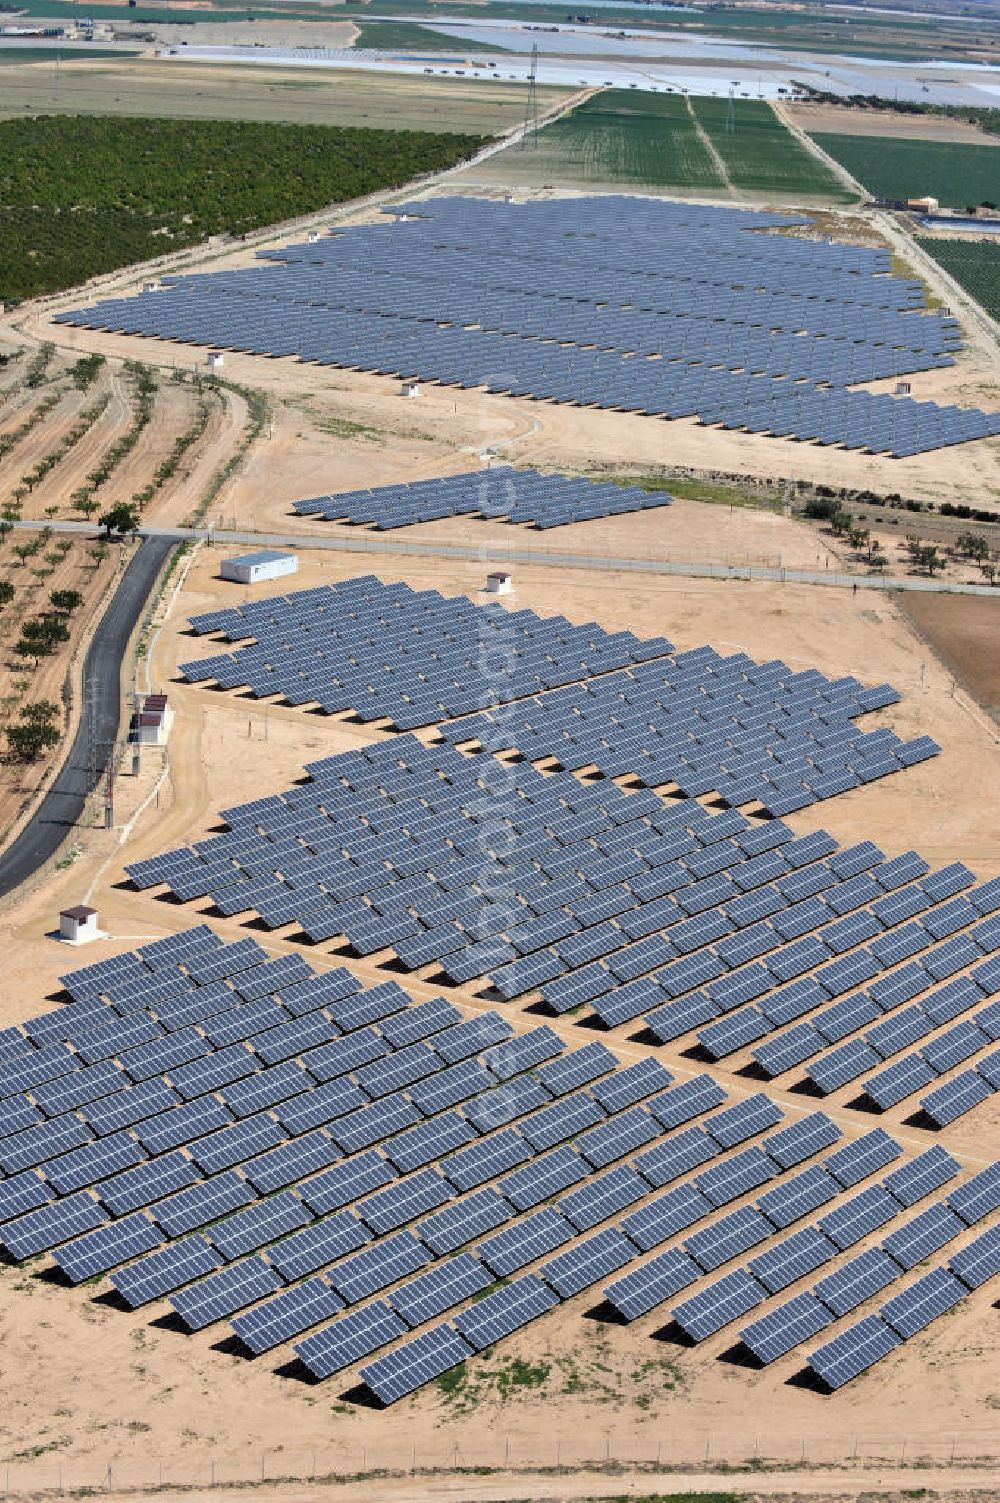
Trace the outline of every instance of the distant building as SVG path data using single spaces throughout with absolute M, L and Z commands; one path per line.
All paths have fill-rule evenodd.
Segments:
M 416 398 L 419 394 L 420 387 L 418 381 L 408 380 L 401 383 L 401 395 L 405 398 Z
M 498 571 L 488 574 L 486 584 L 486 591 L 491 594 L 502 595 L 511 593 L 513 586 L 512 576 L 507 572 Z
M 96 909 L 83 905 L 76 905 L 60 912 L 60 937 L 72 943 L 82 943 L 98 937 L 97 919 L 98 915 Z
M 224 559 L 220 566 L 220 574 L 223 579 L 243 584 L 253 584 L 297 573 L 298 559 L 296 554 L 271 550 L 257 552 Z
M 224 364 L 224 356 L 222 352 L 218 351 L 210 351 L 207 357 L 206 363 L 209 369 L 216 370 L 221 369 Z
M 908 198 L 906 202 L 907 209 L 917 212 L 928 213 L 937 213 L 940 207 L 939 200 L 932 196 Z

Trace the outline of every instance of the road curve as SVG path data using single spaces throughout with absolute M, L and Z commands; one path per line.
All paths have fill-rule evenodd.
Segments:
M 87 798 L 106 768 L 111 747 L 118 735 L 121 705 L 121 670 L 130 637 L 165 562 L 177 541 L 157 537 L 145 539 L 126 569 L 88 647 L 83 668 L 83 704 L 77 732 L 59 772 L 26 826 L 0 857 L 0 898 L 15 889 L 53 856 L 83 811 Z

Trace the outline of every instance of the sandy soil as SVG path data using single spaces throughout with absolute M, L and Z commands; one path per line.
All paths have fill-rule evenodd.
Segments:
M 1000 145 L 1000 138 L 966 121 L 928 115 L 912 115 L 902 112 L 867 110 L 823 104 L 797 103 L 783 106 L 795 123 L 808 132 L 890 137 L 894 139 L 916 139 L 985 145 Z
M 497 135 L 524 122 L 524 85 L 487 79 L 431 78 L 328 69 L 276 68 L 188 61 L 180 57 L 62 62 L 57 91 L 53 63 L 0 65 L 0 117 L 21 117 L 27 110 L 42 113 L 101 113 L 284 121 L 294 123 L 453 131 Z M 540 112 L 567 95 L 565 91 L 541 86 L 538 91 Z M 229 29 L 212 24 L 212 42 L 229 41 Z M 326 23 L 308 23 L 310 45 L 321 45 L 314 33 Z M 259 20 L 250 28 L 256 39 L 263 24 Z
M 1000 719 L 1000 659 L 996 651 L 1000 624 L 1000 602 L 975 598 L 909 594 L 900 596 L 900 604 L 909 619 L 946 665 L 994 718 Z

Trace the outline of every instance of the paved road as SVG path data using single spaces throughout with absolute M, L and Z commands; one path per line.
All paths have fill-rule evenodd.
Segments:
M 874 591 L 883 593 L 895 590 L 991 596 L 1000 600 L 1000 589 L 989 585 L 951 583 L 941 578 L 844 573 L 834 570 L 812 571 L 774 566 L 719 564 L 552 552 L 516 546 L 513 538 L 525 535 L 512 528 L 512 544 L 474 546 L 422 543 L 369 533 L 362 536 L 282 534 L 211 529 L 153 528 L 139 530 L 143 537 L 180 542 L 203 540 L 213 543 L 248 545 L 259 548 L 282 547 L 352 552 L 371 556 L 388 555 L 473 561 L 485 565 L 493 562 L 547 567 L 644 573 L 689 577 L 782 582 Z M 21 528 L 93 533 L 92 523 L 24 521 L 13 524 Z
M 6 895 L 40 868 L 56 851 L 82 813 L 87 798 L 106 768 L 110 747 L 118 736 L 121 704 L 121 669 L 130 637 L 162 567 L 175 544 L 173 540 L 159 537 L 145 540 L 129 564 L 88 648 L 83 669 L 84 699 L 77 733 L 60 771 L 30 821 L 0 858 L 0 896 Z M 96 774 L 91 759 L 91 746 L 97 747 Z

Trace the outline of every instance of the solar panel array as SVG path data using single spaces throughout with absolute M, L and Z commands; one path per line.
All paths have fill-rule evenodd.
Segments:
M 397 737 L 310 765 L 310 779 L 279 795 L 223 812 L 230 831 L 127 868 L 140 888 L 165 885 L 180 899 L 209 897 L 223 913 L 257 912 L 271 928 L 295 922 L 313 943 L 344 937 L 359 955 L 382 954 L 451 985 L 481 980 L 504 1000 L 537 993 L 556 1014 L 585 1006 L 608 1028 L 642 1021 L 655 1040 L 668 1041 L 694 1031 L 700 1047 L 717 1060 L 744 1049 L 772 1076 L 803 1062 L 821 1089 L 836 1089 L 968 1009 L 975 1009 L 962 1039 L 1000 1039 L 1000 1010 L 987 999 L 1000 990 L 1000 880 L 981 884 L 959 862 L 933 872 L 914 851 L 889 859 L 869 841 L 842 849 L 822 830 L 797 839 L 780 820 L 756 824 L 734 810 L 714 814 L 692 799 L 666 803 L 651 791 L 626 792 L 610 781 L 586 784 L 564 772 L 546 775 L 523 763 L 504 767 L 504 799 L 489 795 L 495 762 Z M 927 1044 L 941 1072 L 952 1068 L 956 1046 L 949 1030 Z M 492 898 L 500 881 L 514 893 L 501 912 Z M 992 1052 L 975 1077 L 992 1092 Z M 484 843 L 480 817 L 487 806 L 493 823 Z M 860 1028 L 864 1034 L 845 1045 L 836 1042 Z
M 190 625 L 197 635 L 217 634 L 231 642 L 252 639 L 246 646 L 179 665 L 188 682 L 243 688 L 259 699 L 279 694 L 291 705 L 312 704 L 329 714 L 349 711 L 367 721 L 383 720 L 402 731 L 433 725 L 452 744 L 476 743 L 493 751 L 514 747 L 530 760 L 554 756 L 567 768 L 597 767 L 607 778 L 630 772 L 649 788 L 671 784 L 689 797 L 715 791 L 732 807 L 760 801 L 771 814 L 783 815 L 922 762 L 940 750 L 927 735 L 904 743 L 887 726 L 865 733 L 855 718 L 897 703 L 899 696 L 889 683 L 866 687 L 850 676 L 832 682 L 814 669 L 795 672 L 781 661 L 759 664 L 742 652 L 724 658 L 708 646 L 677 654 L 663 637 L 642 641 L 630 632 L 609 633 L 592 621 L 576 627 L 564 618 L 473 605 L 470 600 L 378 581 L 371 575 L 194 616 Z M 503 670 L 483 673 L 495 654 Z
M 18 1261 L 48 1251 L 71 1283 L 106 1275 L 131 1309 L 165 1298 L 191 1332 L 227 1320 L 244 1345 L 259 1355 L 289 1342 L 317 1379 L 361 1363 L 360 1376 L 385 1404 L 616 1274 L 606 1294 L 631 1320 L 749 1251 L 749 1265 L 725 1274 L 673 1312 L 700 1339 L 798 1278 L 829 1263 L 870 1225 L 882 1224 L 956 1178 L 957 1165 L 938 1147 L 900 1165 L 898 1145 L 880 1129 L 835 1148 L 841 1131 L 819 1111 L 783 1126 L 781 1109 L 761 1093 L 733 1101 L 706 1075 L 678 1082 L 650 1055 L 625 1066 L 598 1040 L 570 1052 L 546 1024 L 517 1035 L 494 1013 L 463 1017 L 442 998 L 415 1004 L 393 981 L 365 990 L 344 968 L 317 974 L 295 954 L 270 960 L 254 939 L 227 944 L 204 925 L 63 977 L 71 1002 L 0 1035 L 0 1100 L 18 1126 L 0 1135 L 0 1246 Z M 892 1277 L 1000 1208 L 1000 1166 L 993 1166 L 884 1237 Z M 988 1237 L 954 1253 L 954 1272 L 967 1289 L 985 1281 L 1000 1265 Z M 854 1308 L 847 1291 L 887 1285 L 854 1275 L 848 1262 L 833 1294 L 817 1283 L 812 1300 Z M 898 1314 L 911 1330 L 945 1297 L 937 1284 L 917 1311 Z M 418 1094 L 459 1071 L 466 1086 L 439 1099 Z M 784 1236 L 785 1228 L 818 1206 L 819 1223 Z M 873 1217 L 866 1204 L 876 1194 L 891 1202 L 892 1215 Z M 880 1183 L 844 1198 L 866 1176 L 888 1169 Z M 833 1188 L 821 1198 L 805 1185 L 819 1176 Z M 234 1050 L 249 1061 L 249 1073 L 230 1068 Z
M 762 232 L 801 222 L 771 213 L 609 196 L 513 205 L 469 198 L 426 200 L 377 223 L 340 228 L 321 241 L 260 253 L 260 267 L 169 279 L 167 288 L 58 315 L 62 322 L 497 392 L 674 418 L 695 416 L 707 424 L 902 457 L 1000 432 L 1000 415 L 853 390 L 856 383 L 950 365 L 960 342 L 958 323 L 947 314 L 923 312 L 920 283 L 891 276 L 889 252 Z
M 317 496 L 295 502 L 291 512 L 303 516 L 320 515 L 324 520 L 387 530 L 460 515 L 534 526 L 539 530 L 669 505 L 672 498 L 664 491 L 652 491 L 554 474 L 546 476 L 534 470 L 497 466 L 487 470 L 356 491 Z

